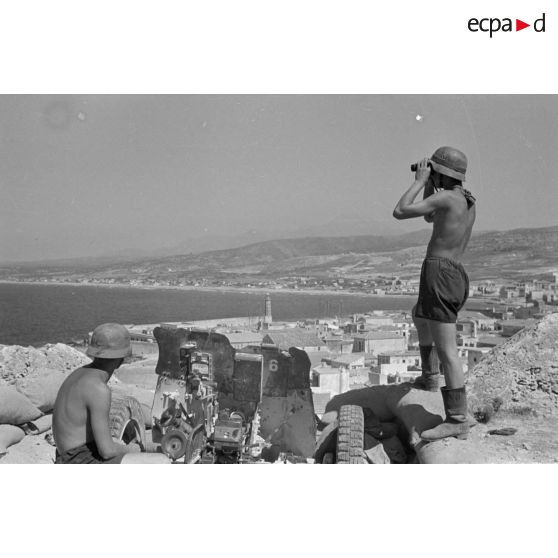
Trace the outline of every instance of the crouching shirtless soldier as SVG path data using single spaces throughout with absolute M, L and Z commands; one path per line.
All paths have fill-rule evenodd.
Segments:
M 169 463 L 168 458 L 161 454 L 151 454 L 139 453 L 139 446 L 127 446 L 113 441 L 110 433 L 109 414 L 111 403 L 111 392 L 107 384 L 113 373 L 123 363 L 124 357 L 131 353 L 130 334 L 123 325 L 108 323 L 97 327 L 94 331 L 86 354 L 93 358 L 93 362 L 72 372 L 63 383 L 58 393 L 53 412 L 53 432 L 57 450 L 55 464 Z
M 422 439 L 431 441 L 448 437 L 467 438 L 469 426 L 467 420 L 467 405 L 462 365 L 458 355 L 456 337 L 456 324 L 458 312 L 466 302 L 469 291 L 468 277 L 460 261 L 469 240 L 476 215 L 475 198 L 462 187 L 467 167 L 467 158 L 462 152 L 451 147 L 438 148 L 430 159 L 425 158 L 416 165 L 415 181 L 403 195 L 395 207 L 393 214 L 396 219 L 423 217 L 429 222 L 433 222 L 433 231 L 422 266 L 418 300 L 413 310 L 413 320 L 418 333 L 423 373 L 414 384 L 432 392 L 438 389 L 438 375 L 431 370 L 430 361 L 434 343 L 444 375 L 446 386 L 441 388 L 446 417 L 442 424 L 421 434 Z M 424 189 L 423 200 L 414 201 L 418 194 Z

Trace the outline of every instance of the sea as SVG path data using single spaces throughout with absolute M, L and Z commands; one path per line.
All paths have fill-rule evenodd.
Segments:
M 264 313 L 265 294 L 223 291 L 161 289 L 150 289 L 127 287 L 108 287 L 37 284 L 16 284 L 0 283 L 0 344 L 30 345 L 37 347 L 49 343 L 78 343 L 99 324 L 107 322 L 130 324 L 139 324 L 224 318 L 239 316 L 254 316 L 254 321 Z M 293 293 L 271 291 L 273 321 L 289 321 L 382 310 L 410 311 L 417 297 L 403 296 L 381 296 Z

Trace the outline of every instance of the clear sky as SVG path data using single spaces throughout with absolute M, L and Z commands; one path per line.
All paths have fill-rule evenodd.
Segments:
M 124 250 L 176 245 L 195 237 L 240 235 L 252 230 L 254 239 L 315 230 L 353 233 L 351 221 L 368 223 L 372 234 L 404 232 L 428 226 L 420 219 L 397 223 L 391 216 L 392 208 L 413 179 L 408 165 L 442 145 L 452 145 L 464 151 L 469 159 L 467 186 L 478 199 L 477 231 L 558 225 L 558 96 L 332 95 L 309 96 L 245 95 L 200 96 L 0 95 L 0 262 L 107 254 Z

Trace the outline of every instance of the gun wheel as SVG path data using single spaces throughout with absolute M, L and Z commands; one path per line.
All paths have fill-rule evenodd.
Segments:
M 161 448 L 162 452 L 172 459 L 177 460 L 184 456 L 188 449 L 189 442 L 187 436 L 180 430 L 173 429 L 168 431 L 163 437 L 161 441 Z
M 140 446 L 141 451 L 145 451 L 146 443 L 146 438 L 145 423 L 141 407 L 138 401 L 132 397 L 127 397 L 123 398 L 117 398 L 112 400 L 109 416 L 109 421 L 111 436 L 116 440 L 127 445 L 136 444 Z
M 364 455 L 364 419 L 362 407 L 354 405 L 346 405 L 341 407 L 338 420 L 339 422 L 337 437 L 336 462 L 340 464 L 362 464 L 366 463 Z

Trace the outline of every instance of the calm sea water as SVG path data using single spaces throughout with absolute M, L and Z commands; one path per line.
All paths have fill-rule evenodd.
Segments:
M 265 294 L 257 293 L 252 294 L 228 292 L 181 291 L 166 289 L 111 288 L 84 286 L 16 284 L 0 284 L 0 344 L 14 344 L 39 346 L 46 343 L 66 342 L 81 338 L 99 324 L 106 322 L 133 323 L 156 323 L 166 321 L 182 321 L 244 316 L 263 316 Z M 345 295 L 314 295 L 299 293 L 281 293 L 271 292 L 273 320 L 293 320 L 379 310 L 410 310 L 416 300 L 410 297 L 373 297 Z
M 0 284 L 0 343 L 40 346 L 45 343 L 65 342 L 80 338 L 97 325 L 104 322 L 137 323 L 156 323 L 164 321 L 196 320 L 240 316 L 263 316 L 265 294 L 259 293 L 184 291 L 165 289 L 111 288 L 84 286 L 17 284 Z M 279 321 L 318 317 L 386 309 L 410 310 L 415 301 L 408 297 L 365 297 L 346 295 L 314 295 L 298 293 L 279 293 L 271 292 L 273 319 Z

